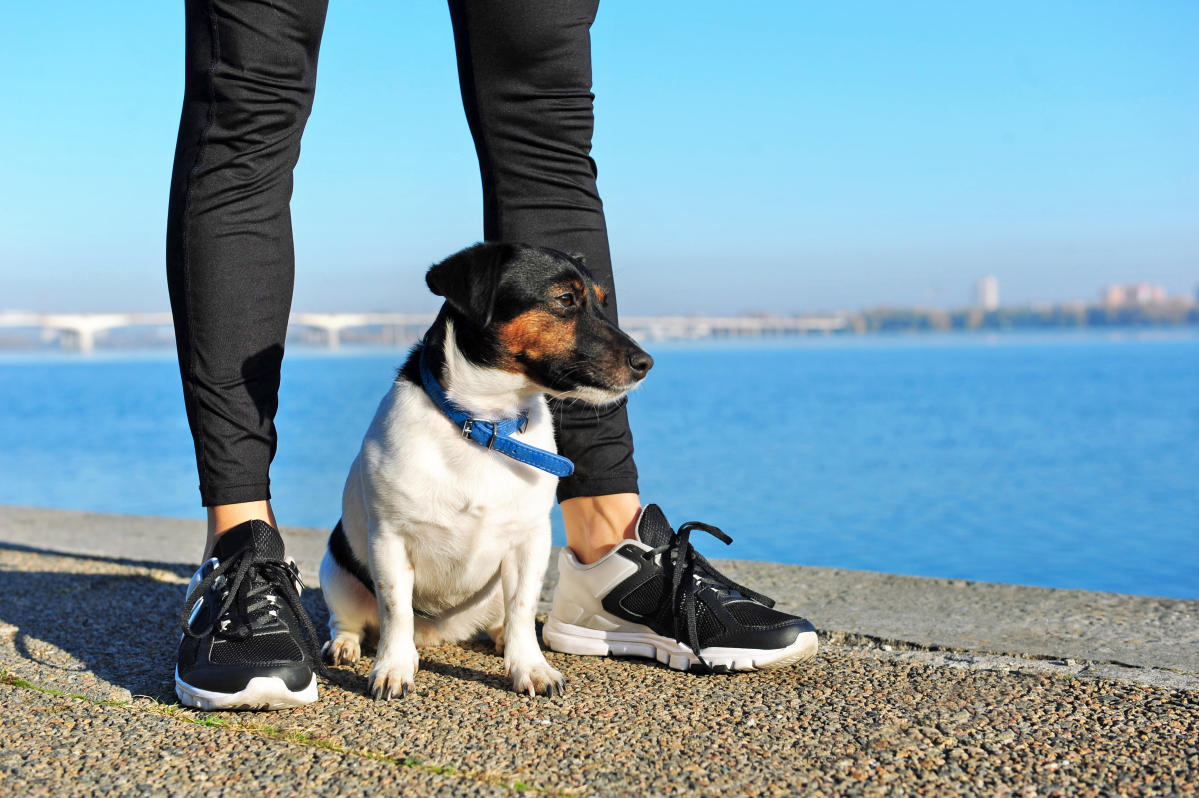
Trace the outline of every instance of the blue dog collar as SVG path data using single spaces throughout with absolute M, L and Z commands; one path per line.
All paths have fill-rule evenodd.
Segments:
M 573 473 L 575 467 L 569 459 L 548 451 L 535 447 L 512 438 L 513 433 L 524 431 L 528 420 L 526 413 L 513 418 L 494 421 L 473 418 L 449 399 L 429 367 L 426 356 L 426 345 L 422 344 L 420 356 L 420 374 L 425 392 L 442 413 L 461 429 L 463 437 L 496 452 L 559 477 L 566 477 Z

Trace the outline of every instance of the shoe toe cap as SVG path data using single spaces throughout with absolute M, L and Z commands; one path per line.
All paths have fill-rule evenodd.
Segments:
M 212 665 L 179 672 L 179 677 L 189 685 L 205 691 L 220 693 L 234 693 L 245 689 L 251 679 L 262 677 L 279 678 L 290 691 L 300 691 L 312 683 L 313 669 L 305 663 L 258 665 L 252 666 Z
M 789 614 L 752 600 L 743 600 L 725 603 L 720 613 L 725 629 L 722 637 L 737 640 L 736 644 L 746 648 L 765 650 L 781 649 L 790 646 L 806 633 L 815 633 L 815 626 L 805 618 Z

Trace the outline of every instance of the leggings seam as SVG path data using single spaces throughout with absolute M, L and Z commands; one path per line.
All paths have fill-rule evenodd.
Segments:
M 468 15 L 464 3 L 450 0 L 452 16 L 458 19 L 465 35 L 461 38 L 465 44 L 464 50 L 468 68 L 466 72 L 469 81 L 470 107 L 464 109 L 473 135 L 476 130 L 476 144 L 480 157 L 480 171 L 484 184 L 484 239 L 488 238 L 486 230 L 489 212 L 487 189 L 489 185 L 493 196 L 497 190 L 490 146 L 487 140 L 486 127 L 481 121 L 478 89 L 475 74 L 473 46 Z M 494 215 L 494 224 L 497 231 L 503 229 L 501 204 L 496 200 L 491 203 Z
M 216 109 L 215 72 L 220 60 L 219 29 L 213 0 L 206 0 L 211 41 L 210 62 L 207 72 L 207 118 L 200 134 L 194 161 L 188 173 L 181 213 L 181 261 L 183 272 L 185 315 L 187 323 L 188 350 L 186 399 L 193 405 L 199 444 L 196 448 L 202 483 L 207 482 L 208 466 L 204 443 L 207 438 L 204 433 L 204 409 L 195 396 L 196 375 L 194 354 L 197 350 L 192 302 L 190 251 L 189 247 L 190 231 L 189 219 L 194 187 L 194 179 L 201 165 L 211 129 L 215 123 Z

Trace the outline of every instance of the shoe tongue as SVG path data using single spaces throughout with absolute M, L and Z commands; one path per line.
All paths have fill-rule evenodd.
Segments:
M 212 555 L 222 562 L 247 546 L 252 549 L 257 560 L 284 560 L 284 545 L 280 534 L 269 523 L 259 520 L 250 520 L 239 525 L 218 536 Z
M 637 537 L 641 542 L 653 547 L 665 545 L 672 537 L 674 532 L 661 509 L 655 504 L 649 504 L 644 507 L 638 520 L 636 530 Z

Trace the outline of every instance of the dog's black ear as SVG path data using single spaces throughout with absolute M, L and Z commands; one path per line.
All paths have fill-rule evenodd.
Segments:
M 468 318 L 484 327 L 490 323 L 496 294 L 505 266 L 511 259 L 514 251 L 512 245 L 499 243 L 480 243 L 459 252 L 430 268 L 426 276 L 427 285 L 434 294 L 444 297 L 451 306 Z
M 567 253 L 571 258 L 577 261 L 584 266 L 586 266 L 586 258 L 584 253 L 576 251 L 572 251 Z

